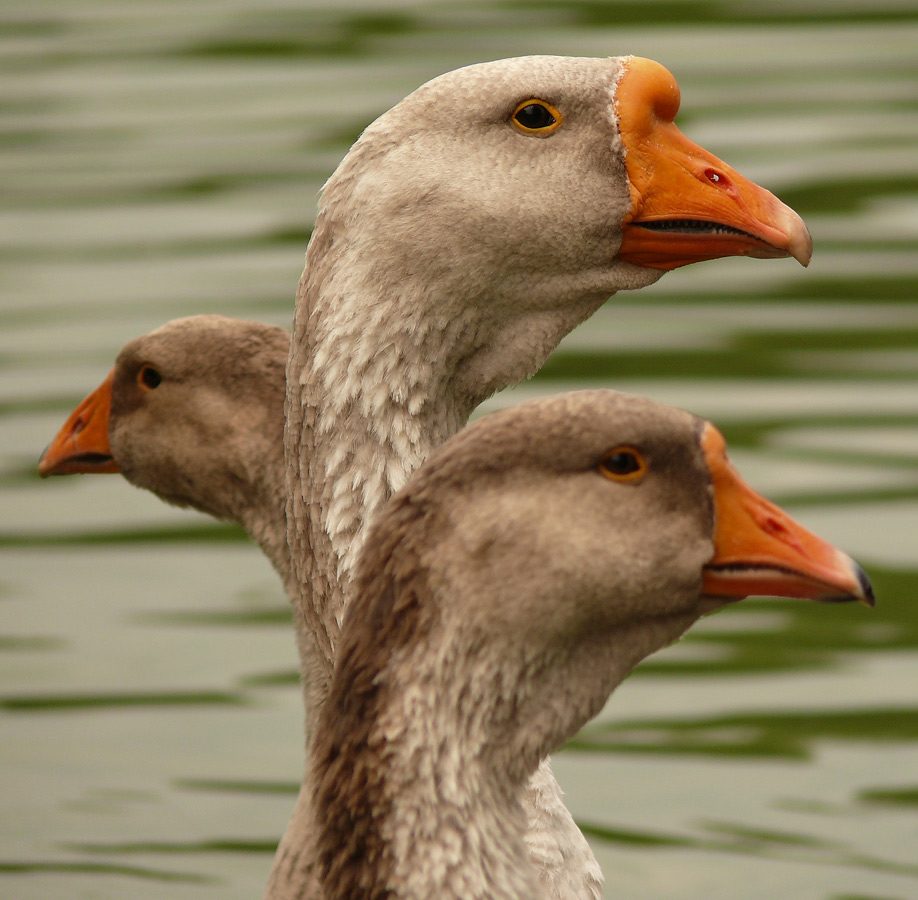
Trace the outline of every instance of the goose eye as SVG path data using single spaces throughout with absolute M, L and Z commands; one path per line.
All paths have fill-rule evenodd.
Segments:
M 162 377 L 158 370 L 149 365 L 145 365 L 139 370 L 137 378 L 138 383 L 144 390 L 152 390 L 158 387 L 162 381 Z
M 561 113 L 545 101 L 530 99 L 518 105 L 512 116 L 513 123 L 526 133 L 534 133 L 545 134 L 553 132 L 561 125 L 562 119 Z
M 605 477 L 615 481 L 638 481 L 644 476 L 648 468 L 647 464 L 642 454 L 632 446 L 619 446 L 610 451 L 599 464 L 599 470 Z

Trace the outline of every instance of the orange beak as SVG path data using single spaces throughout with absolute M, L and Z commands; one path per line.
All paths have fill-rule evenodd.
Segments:
M 100 386 L 81 402 L 67 420 L 41 458 L 38 468 L 42 477 L 81 473 L 116 473 L 120 471 L 112 457 L 108 436 L 114 368 Z
M 648 59 L 631 57 L 616 91 L 616 110 L 625 151 L 625 160 L 633 204 L 625 221 L 619 258 L 637 265 L 667 270 L 699 261 L 729 256 L 776 258 L 792 256 L 806 267 L 812 255 L 812 242 L 804 222 L 792 209 L 683 135 L 673 122 L 681 101 L 676 79 L 662 66 Z
M 750 595 L 765 595 L 805 598 L 826 601 L 860 601 L 872 607 L 875 603 L 872 588 L 866 574 L 851 558 L 798 524 L 782 510 L 755 492 L 743 481 L 726 456 L 724 439 L 717 429 L 707 423 L 702 436 L 702 446 L 713 484 L 715 519 L 714 556 L 703 570 L 703 591 L 704 595 L 739 598 Z

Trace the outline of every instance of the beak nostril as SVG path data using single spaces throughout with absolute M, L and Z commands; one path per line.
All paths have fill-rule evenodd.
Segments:
M 777 537 L 784 538 L 788 537 L 788 531 L 786 527 L 773 516 L 768 516 L 763 522 L 763 530 Z
M 794 533 L 780 518 L 769 512 L 762 516 L 754 516 L 763 532 L 800 552 L 802 555 L 807 556 L 806 552 Z
M 731 187 L 731 182 L 724 173 L 712 168 L 708 168 L 704 170 L 704 177 L 713 184 L 719 187 L 726 188 Z

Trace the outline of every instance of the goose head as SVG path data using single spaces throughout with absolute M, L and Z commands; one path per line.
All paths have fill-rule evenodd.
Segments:
M 864 572 L 850 557 L 813 534 L 747 485 L 730 462 L 722 435 L 712 423 L 649 399 L 610 391 L 580 391 L 546 398 L 483 417 L 436 450 L 373 525 L 358 567 L 356 601 L 363 606 L 381 578 L 398 577 L 403 559 L 410 558 L 427 581 L 435 607 L 451 637 L 461 633 L 472 647 L 478 640 L 507 641 L 499 653 L 528 654 L 530 646 L 574 648 L 579 640 L 608 632 L 624 664 L 617 666 L 620 678 L 640 659 L 674 639 L 697 618 L 752 594 L 834 601 L 858 600 L 873 606 L 873 594 Z M 348 612 L 346 622 L 365 619 L 363 612 Z M 613 636 L 620 632 L 631 635 L 621 642 Z
M 436 451 L 374 521 L 358 564 L 355 596 L 344 620 L 335 674 L 313 746 L 317 822 L 322 823 L 319 859 L 329 899 L 350 896 L 528 897 L 541 895 L 523 849 L 519 803 L 524 785 L 542 758 L 583 726 L 639 661 L 682 635 L 697 619 L 751 593 L 874 604 L 869 581 L 852 559 L 811 533 L 747 486 L 728 462 L 721 433 L 704 420 L 645 399 L 593 390 L 557 396 L 481 418 Z
M 317 368 L 331 367 L 324 380 L 347 381 L 343 368 L 377 359 L 382 341 L 375 333 L 422 345 L 432 358 L 431 335 L 443 337 L 433 361 L 418 365 L 417 383 L 448 371 L 453 396 L 469 395 L 471 407 L 495 390 L 533 373 L 559 339 L 618 290 L 641 288 L 657 280 L 666 269 L 724 256 L 794 257 L 806 265 L 812 245 L 802 220 L 778 199 L 687 138 L 673 122 L 681 100 L 675 78 L 657 62 L 633 57 L 597 59 L 540 56 L 500 60 L 449 72 L 422 86 L 366 128 L 325 187 L 301 285 L 318 348 Z M 399 388 L 409 402 L 423 392 L 409 384 Z M 385 356 L 376 362 L 380 370 L 393 367 Z
M 105 381 L 74 410 L 41 458 L 38 471 L 44 476 L 81 473 L 121 473 L 127 480 L 176 505 L 193 507 L 214 516 L 246 524 L 251 510 L 277 521 L 278 540 L 284 542 L 283 503 L 283 421 L 284 369 L 289 346 L 289 333 L 275 326 L 209 314 L 175 320 L 125 345 Z

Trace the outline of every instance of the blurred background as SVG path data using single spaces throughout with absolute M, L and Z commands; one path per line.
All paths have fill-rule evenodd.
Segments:
M 681 127 L 695 140 L 794 207 L 808 223 L 815 243 L 814 262 L 725 260 L 678 270 L 634 296 L 619 295 L 565 341 L 536 380 L 489 403 L 490 407 L 546 392 L 594 384 L 648 394 L 716 420 L 747 480 L 860 560 L 875 581 L 876 610 L 755 599 L 704 621 L 685 640 L 644 664 L 554 766 L 606 873 L 608 896 L 644 900 L 908 900 L 918 895 L 918 548 L 918 14 L 912 0 L 529 2 L 161 0 L 154 2 L 0 2 L 0 843 L 0 896 L 209 900 L 259 897 L 292 805 L 302 765 L 301 715 L 289 615 L 274 572 L 239 530 L 166 506 L 115 477 L 38 479 L 37 458 L 76 403 L 101 381 L 124 342 L 175 317 L 208 311 L 288 325 L 320 186 L 366 124 L 429 77 L 467 63 L 529 53 L 650 56 L 667 65 L 682 86 Z

